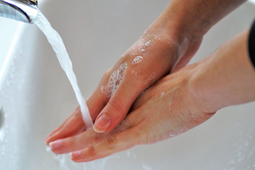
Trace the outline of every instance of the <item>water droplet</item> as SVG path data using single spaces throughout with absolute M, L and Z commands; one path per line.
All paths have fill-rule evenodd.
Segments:
M 170 137 L 174 137 L 176 134 L 173 132 L 171 132 L 170 135 Z
M 46 151 L 49 152 L 51 151 L 51 148 L 48 146 L 46 146 Z
M 145 46 L 149 46 L 149 45 L 151 41 L 150 39 L 149 41 L 145 43 Z

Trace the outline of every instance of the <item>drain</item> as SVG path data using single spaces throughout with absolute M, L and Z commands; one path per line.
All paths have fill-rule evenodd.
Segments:
M 2 107 L 0 110 L 0 129 L 3 127 L 4 123 L 4 111 Z

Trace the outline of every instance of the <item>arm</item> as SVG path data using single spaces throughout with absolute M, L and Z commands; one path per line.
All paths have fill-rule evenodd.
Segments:
M 248 39 L 249 31 L 245 31 L 232 39 L 221 47 L 214 53 L 202 62 L 198 67 L 194 69 L 194 74 L 192 79 L 191 88 L 193 92 L 194 96 L 200 96 L 198 102 L 203 102 L 205 106 L 203 109 L 206 112 L 214 112 L 222 108 L 227 106 L 240 104 L 248 102 L 255 100 L 255 71 L 249 57 L 248 50 Z
M 176 35 L 187 36 L 185 37 L 179 37 L 179 39 L 185 40 L 186 37 L 188 41 L 185 47 L 189 47 L 191 43 L 192 44 L 196 44 L 196 42 L 202 41 L 203 37 L 210 29 L 214 25 L 220 20 L 238 7 L 247 0 L 206 0 L 208 1 L 200 0 L 172 0 L 167 8 L 155 22 L 154 24 L 159 23 L 165 23 L 166 30 L 171 31 L 173 27 L 169 21 L 171 20 L 175 20 L 175 26 L 177 30 L 181 30 L 179 34 Z M 187 64 L 193 56 L 196 51 L 191 49 L 187 48 L 186 54 L 177 58 L 180 60 L 174 70 L 181 68 Z

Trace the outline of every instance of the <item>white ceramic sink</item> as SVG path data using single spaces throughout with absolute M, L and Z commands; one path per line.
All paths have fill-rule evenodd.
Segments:
M 45 151 L 44 137 L 55 128 L 61 124 L 65 119 L 78 105 L 72 89 L 49 44 L 44 36 L 35 25 L 25 24 L 1 18 L 0 23 L 1 40 L 0 47 L 0 58 L 6 61 L 4 66 L 0 61 L 0 170 L 39 170 L 78 169 L 133 170 L 170 170 L 182 170 L 190 169 L 194 170 L 237 169 L 255 169 L 255 102 L 243 105 L 230 107 L 221 110 L 212 118 L 202 125 L 178 137 L 152 145 L 140 146 L 114 155 L 106 159 L 84 164 L 74 163 L 66 156 L 55 159 L 53 153 Z M 92 93 L 104 72 L 116 62 L 122 53 L 134 43 L 148 26 L 152 23 L 168 4 L 169 0 L 154 1 L 150 0 L 124 0 L 120 1 L 104 0 L 93 1 L 77 0 L 73 1 L 67 0 L 39 1 L 39 7 L 62 37 L 72 60 L 82 93 L 87 97 Z M 221 44 L 249 26 L 255 17 L 255 6 L 250 3 L 246 3 L 220 22 L 207 34 L 199 51 L 191 62 L 195 62 L 205 57 L 212 52 Z

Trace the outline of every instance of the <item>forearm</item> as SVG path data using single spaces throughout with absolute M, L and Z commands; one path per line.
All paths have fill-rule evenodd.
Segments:
M 198 38 L 203 36 L 211 27 L 228 14 L 239 6 L 247 0 L 172 0 L 167 8 L 157 20 L 156 22 L 160 23 L 164 23 L 164 27 L 171 31 L 173 27 L 171 22 L 174 21 L 176 28 L 190 38 L 190 40 Z
M 210 56 L 202 61 L 194 70 L 191 82 L 191 90 L 193 94 L 201 104 L 205 112 L 214 112 L 224 107 L 248 102 L 255 100 L 255 69 L 254 69 L 248 54 L 248 41 L 249 31 L 246 31 L 238 35 L 228 42 L 222 46 Z
M 174 70 L 184 67 L 194 55 L 198 49 L 202 41 L 203 37 L 208 30 L 222 18 L 242 4 L 246 0 L 172 0 L 168 7 L 164 11 L 157 19 L 148 29 L 146 34 L 150 34 L 154 35 L 160 34 L 163 39 L 170 42 L 174 41 L 178 49 L 176 57 L 172 61 L 174 65 L 177 64 Z

